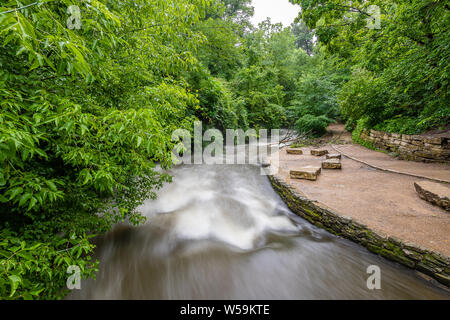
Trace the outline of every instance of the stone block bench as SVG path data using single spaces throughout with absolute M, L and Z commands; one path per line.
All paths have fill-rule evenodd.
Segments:
M 319 167 L 303 167 L 305 168 L 293 169 L 295 170 L 290 170 L 290 175 L 291 179 L 301 179 L 305 180 L 316 181 L 321 172 L 321 168 Z
M 312 150 L 311 151 L 311 155 L 321 157 L 319 156 L 323 156 L 329 153 L 328 150 L 324 149 L 314 149 Z
M 298 155 L 303 155 L 303 153 L 302 149 L 296 148 L 288 148 L 286 149 L 287 153 L 287 154 Z
M 341 160 L 342 157 L 341 154 L 337 154 L 337 153 L 335 154 L 328 154 L 326 155 L 326 159 L 337 159 Z
M 434 182 L 426 181 L 416 182 L 414 184 L 416 190 L 418 194 L 422 199 L 427 201 L 448 211 L 450 211 L 450 187 L 446 185 Z
M 322 169 L 342 169 L 342 165 L 340 160 L 338 159 L 329 159 L 322 162 Z

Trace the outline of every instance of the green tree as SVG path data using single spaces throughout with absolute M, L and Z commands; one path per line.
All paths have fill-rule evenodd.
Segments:
M 359 119 L 367 119 L 367 125 L 382 130 L 394 131 L 402 133 L 417 133 L 448 124 L 450 117 L 448 102 L 449 82 L 449 8 L 445 1 L 420 0 L 406 1 L 383 0 L 377 1 L 354 1 L 350 5 L 346 1 L 298 0 L 291 1 L 302 6 L 301 18 L 310 29 L 314 29 L 320 43 L 323 44 L 328 54 L 337 54 L 344 60 L 344 65 L 353 69 L 353 75 L 348 84 L 344 85 L 340 100 L 340 105 L 350 127 L 354 127 Z
M 291 24 L 292 33 L 294 34 L 296 40 L 295 41 L 295 45 L 299 48 L 303 49 L 308 55 L 312 55 L 313 54 L 314 46 L 314 35 L 312 31 L 308 29 L 308 28 L 304 23 L 300 21 L 301 22 L 295 23 L 295 22 Z
M 12 1 L 0 8 L 0 34 L 2 46 L 0 53 L 0 200 L 1 237 L 0 242 L 0 297 L 5 298 L 56 298 L 63 297 L 67 265 L 79 265 L 83 276 L 92 276 L 97 264 L 89 259 L 93 249 L 86 234 L 104 232 L 115 222 L 127 219 L 136 224 L 143 219 L 134 209 L 145 200 L 154 196 L 154 190 L 171 178 L 154 170 L 157 162 L 164 168 L 171 166 L 172 130 L 176 128 L 191 128 L 198 102 L 180 75 L 193 68 L 196 59 L 192 53 L 205 37 L 192 28 L 205 13 L 204 1 L 153 1 L 141 0 L 132 2 L 97 0 L 79 2 L 70 0 L 34 2 L 30 0 L 19 3 Z M 73 12 L 67 10 L 72 4 L 80 7 L 81 29 L 73 29 L 67 22 Z

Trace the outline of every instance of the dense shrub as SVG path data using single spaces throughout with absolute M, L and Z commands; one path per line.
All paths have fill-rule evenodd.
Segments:
M 365 70 L 358 70 L 353 73 L 351 80 L 344 84 L 338 94 L 338 99 L 341 110 L 342 117 L 350 127 L 354 127 L 359 119 L 364 118 L 367 125 L 372 126 L 380 122 L 385 116 L 385 107 L 389 97 L 390 92 L 384 88 L 383 84 L 369 72 Z
M 306 114 L 296 121 L 295 126 L 298 132 L 304 134 L 309 135 L 320 136 L 326 133 L 326 129 L 329 124 L 334 121 L 323 115 L 317 116 Z
M 368 141 L 361 139 L 361 135 L 363 131 L 364 130 L 369 127 L 368 122 L 369 124 L 369 119 L 367 118 L 362 118 L 357 121 L 356 126 L 353 131 L 352 134 L 352 139 L 354 142 L 366 147 L 367 148 L 375 150 L 376 149 L 372 143 Z

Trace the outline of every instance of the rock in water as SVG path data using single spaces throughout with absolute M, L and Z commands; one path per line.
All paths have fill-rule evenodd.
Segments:
M 327 160 L 322 162 L 322 168 L 325 169 L 342 169 L 342 165 L 339 159 L 329 159 Z
M 420 182 L 415 182 L 414 185 L 417 192 L 420 197 L 421 198 L 450 212 L 450 188 L 446 185 L 433 182 L 425 181 Z
M 290 171 L 290 175 L 291 179 L 302 179 L 307 180 L 316 181 L 321 172 L 321 168 L 319 167 L 305 167 L 303 168 L 296 169 Z

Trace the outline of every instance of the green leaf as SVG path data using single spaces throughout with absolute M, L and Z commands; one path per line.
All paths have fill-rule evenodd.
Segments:
M 9 200 L 4 196 L 0 194 L 0 202 L 3 203 L 7 203 Z
M 0 172 L 0 187 L 2 187 L 6 185 L 6 179 L 3 173 Z
M 9 200 L 10 201 L 17 197 L 17 196 L 23 192 L 23 188 L 22 187 L 18 187 L 14 189 L 11 192 Z
M 57 191 L 57 187 L 56 186 L 52 181 L 48 180 L 45 181 L 46 184 L 50 189 L 51 190 L 55 192 Z
M 11 283 L 11 290 L 10 297 L 12 297 L 16 291 L 19 285 L 22 281 L 21 277 L 17 275 L 9 275 L 8 278 L 10 279 Z
M 34 207 L 38 201 L 37 200 L 37 199 L 33 197 L 34 198 L 31 198 L 27 211 L 29 211 L 34 208 Z
M 140 148 L 138 147 L 142 144 L 143 140 L 139 135 L 137 138 L 137 147 Z
M 19 202 L 19 206 L 23 206 L 32 196 L 32 194 L 31 193 L 27 193 L 25 194 L 21 197 L 21 198 Z

